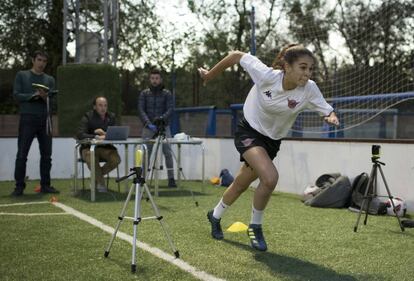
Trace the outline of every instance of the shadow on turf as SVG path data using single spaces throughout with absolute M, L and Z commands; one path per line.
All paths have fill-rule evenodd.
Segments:
M 276 274 L 290 278 L 293 280 L 302 281 L 349 281 L 366 280 L 379 281 L 384 279 L 377 276 L 359 276 L 356 278 L 349 275 L 338 273 L 328 268 L 323 267 L 319 265 L 296 258 L 278 254 L 267 251 L 268 252 L 259 252 L 251 248 L 250 246 L 234 241 L 223 239 L 224 242 L 250 252 L 254 255 L 255 260 L 266 265 Z
M 121 201 L 125 201 L 128 193 L 119 192 L 111 190 L 107 192 L 103 193 L 95 192 L 95 202 Z M 191 197 L 192 195 L 190 191 L 191 190 L 183 189 L 159 188 L 159 197 Z M 86 201 L 90 201 L 91 196 L 90 195 L 90 189 L 86 189 L 84 190 L 78 190 L 75 196 L 81 199 Z M 207 194 L 200 192 L 196 192 L 194 191 L 192 192 L 195 197 L 202 196 L 206 196 Z M 149 189 L 153 197 L 154 197 L 153 190 Z
M 39 201 L 37 200 L 44 201 L 48 201 L 52 196 L 59 197 L 59 194 L 43 193 L 25 193 L 21 196 L 15 197 L 8 194 L 2 195 L 1 198 L 6 198 L 14 200 L 23 203 L 27 201 L 28 202 Z
M 151 275 L 155 274 L 146 268 L 148 267 L 142 266 L 142 260 L 139 259 L 143 257 L 138 257 L 136 262 L 137 264 L 136 268 L 136 272 L 134 273 L 131 272 L 131 260 L 121 260 L 117 258 L 112 259 L 110 255 L 106 258 L 102 258 L 102 263 L 110 263 L 122 269 L 126 269 L 124 270 L 130 272 L 128 273 L 135 274 L 144 280 L 151 280 Z
M 96 193 L 95 199 L 94 203 L 107 202 L 119 202 L 123 204 L 127 197 L 127 193 L 118 192 L 110 190 L 108 192 L 102 193 Z M 160 197 L 190 197 L 191 195 L 190 191 L 186 190 L 180 190 L 174 189 L 174 190 L 162 192 L 160 189 L 159 194 Z M 78 190 L 74 196 L 79 199 L 86 202 L 91 202 L 90 199 L 91 198 L 89 188 L 84 190 Z M 174 212 L 174 210 L 167 206 L 160 204 L 156 199 L 152 193 L 152 195 L 156 202 L 157 208 L 161 211 L 165 211 Z M 195 202 L 198 202 L 198 196 L 203 195 L 203 196 L 207 194 L 197 192 L 193 192 L 194 196 Z M 150 206 L 149 200 L 145 194 L 142 200 L 143 204 L 147 204 Z M 128 205 L 134 205 L 134 199 L 135 193 L 134 193 Z
M 391 234 L 408 236 L 412 237 L 414 236 L 414 232 L 410 231 L 412 229 L 406 227 L 404 231 L 402 231 L 397 223 L 395 223 L 395 226 L 384 225 L 376 223 L 374 224 L 364 225 L 358 228 L 358 235 L 365 236 L 369 236 L 370 238 L 374 238 L 379 240 L 383 239 L 383 235 L 388 233 Z M 364 229 L 368 228 L 368 230 Z

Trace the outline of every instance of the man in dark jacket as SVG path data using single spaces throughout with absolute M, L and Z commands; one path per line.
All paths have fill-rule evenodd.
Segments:
M 92 138 L 100 140 L 104 140 L 105 139 L 107 127 L 116 125 L 115 113 L 108 112 L 108 105 L 106 97 L 99 96 L 94 99 L 93 104 L 93 110 L 86 113 L 82 118 L 78 129 L 77 138 L 80 140 L 88 138 Z M 97 190 L 100 192 L 106 192 L 107 190 L 103 176 L 117 167 L 121 160 L 116 148 L 112 145 L 108 144 L 109 145 L 100 145 L 95 148 L 95 173 Z M 89 170 L 91 165 L 89 145 L 81 145 L 81 158 L 87 163 Z M 101 168 L 99 162 L 106 162 Z
M 27 157 L 34 138 L 37 137 L 39 145 L 40 156 L 40 184 L 42 193 L 60 193 L 51 185 L 50 172 L 52 164 L 51 158 L 52 152 L 52 140 L 50 116 L 50 112 L 48 112 L 49 94 L 55 89 L 55 81 L 53 77 L 43 73 L 49 56 L 43 51 L 35 51 L 32 58 L 32 69 L 18 72 L 15 79 L 13 94 L 19 105 L 20 117 L 18 133 L 18 148 L 15 165 L 15 188 L 11 195 L 14 196 L 21 196 L 26 186 L 25 180 Z
M 170 138 L 171 134 L 169 125 L 170 117 L 173 111 L 173 98 L 171 93 L 163 87 L 161 73 L 158 69 L 153 69 L 150 73 L 149 80 L 150 84 L 149 88 L 142 91 L 139 96 L 138 108 L 139 116 L 143 124 L 142 138 L 147 140 L 153 138 L 158 134 L 160 129 L 165 133 L 165 137 Z M 171 148 L 168 143 L 163 143 L 162 149 L 165 156 L 168 178 L 168 187 L 177 187 L 174 178 L 174 174 L 172 154 Z M 148 145 L 148 150 L 151 155 L 152 145 Z

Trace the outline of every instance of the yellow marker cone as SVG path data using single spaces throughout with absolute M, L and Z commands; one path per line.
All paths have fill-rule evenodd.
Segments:
M 230 232 L 245 232 L 248 228 L 248 226 L 241 222 L 236 222 L 234 223 L 225 231 Z
M 220 184 L 220 178 L 216 177 L 212 177 L 210 180 L 211 184 L 216 185 Z

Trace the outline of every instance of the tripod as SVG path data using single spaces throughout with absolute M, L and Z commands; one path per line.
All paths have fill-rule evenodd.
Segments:
M 373 164 L 368 183 L 367 187 L 366 187 L 362 203 L 358 215 L 356 223 L 354 227 L 354 232 L 357 232 L 357 230 L 361 216 L 361 215 L 364 210 L 365 214 L 364 225 L 366 225 L 368 219 L 369 209 L 372 199 L 377 196 L 377 180 L 378 170 L 379 170 L 383 181 L 394 212 L 399 224 L 401 231 L 405 231 L 403 226 L 396 210 L 395 205 L 393 201 L 393 196 L 392 196 L 381 167 L 381 165 L 385 166 L 385 163 L 379 161 L 379 156 L 372 156 L 371 160 Z
M 137 230 L 137 226 L 142 220 L 157 219 L 160 223 L 161 227 L 170 246 L 176 258 L 179 258 L 179 253 L 176 249 L 170 235 L 167 230 L 162 220 L 163 218 L 160 214 L 158 209 L 154 201 L 142 175 L 141 158 L 142 160 L 142 150 L 137 150 L 136 152 L 135 167 L 130 169 L 132 173 L 116 180 L 118 182 L 122 181 L 133 175 L 135 176 L 122 209 L 118 218 L 119 219 L 113 234 L 103 256 L 108 257 L 111 248 L 120 226 L 124 218 L 133 220 L 133 238 L 132 253 L 131 270 L 134 274 L 136 271 L 136 252 Z M 147 196 L 151 203 L 155 216 L 141 218 L 141 200 L 144 192 L 146 192 Z M 125 215 L 127 206 L 135 189 L 135 196 L 134 217 L 126 217 Z
M 158 124 L 159 129 L 153 137 L 155 137 L 154 147 L 153 147 L 151 155 L 150 160 L 152 159 L 152 163 L 149 165 L 148 170 L 150 172 L 149 177 L 150 181 L 149 185 L 152 186 L 152 182 L 155 177 L 155 185 L 154 192 L 155 196 L 158 196 L 158 171 L 163 169 L 162 163 L 161 152 L 161 148 L 164 142 L 167 144 L 171 152 L 171 154 L 178 168 L 179 173 L 180 173 L 184 180 L 186 179 L 181 167 L 178 167 L 178 162 L 176 156 L 172 150 L 170 143 L 166 137 L 165 130 L 165 124 Z M 198 206 L 198 202 L 195 198 L 193 191 L 189 190 L 192 198 L 196 206 Z M 159 164 L 159 170 L 157 167 Z

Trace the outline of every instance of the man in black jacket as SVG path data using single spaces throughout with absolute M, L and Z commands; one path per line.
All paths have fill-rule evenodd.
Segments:
M 50 172 L 52 164 L 51 155 L 52 157 L 52 139 L 50 117 L 48 110 L 48 101 L 49 92 L 53 91 L 55 87 L 55 81 L 53 77 L 43 73 L 47 64 L 48 56 L 46 52 L 40 51 L 35 51 L 32 58 L 32 67 L 30 70 L 20 71 L 17 74 L 14 83 L 13 95 L 19 104 L 20 119 L 18 133 L 18 149 L 16 157 L 14 178 L 15 176 L 15 188 L 11 195 L 14 196 L 21 196 L 26 186 L 25 180 L 27 157 L 33 140 L 36 136 L 39 144 L 40 158 L 40 184 L 42 193 L 60 193 L 51 184 Z
M 170 138 L 171 134 L 169 125 L 170 117 L 173 111 L 173 98 L 171 93 L 163 87 L 161 73 L 158 69 L 153 69 L 150 73 L 149 79 L 150 87 L 142 91 L 139 96 L 138 108 L 139 116 L 144 126 L 142 132 L 142 138 L 147 140 L 153 138 L 158 134 L 160 129 L 164 129 L 165 137 Z M 172 154 L 171 148 L 168 143 L 163 143 L 162 149 L 165 156 L 168 178 L 168 187 L 177 187 L 174 178 L 174 174 Z M 152 145 L 148 145 L 148 150 L 151 155 Z M 164 128 L 159 128 L 161 126 Z
M 108 105 L 106 97 L 99 96 L 94 99 L 93 104 L 93 110 L 86 113 L 82 118 L 78 129 L 77 138 L 80 140 L 88 138 L 94 138 L 99 140 L 103 140 L 105 139 L 107 127 L 116 125 L 115 113 L 108 112 Z M 106 192 L 107 190 L 103 176 L 117 167 L 121 160 L 116 148 L 112 145 L 108 144 L 109 145 L 101 145 L 96 147 L 95 152 L 95 173 L 97 190 L 100 192 Z M 86 162 L 89 168 L 91 168 L 90 154 L 89 145 L 81 145 L 81 158 Z M 101 168 L 99 162 L 106 162 Z

